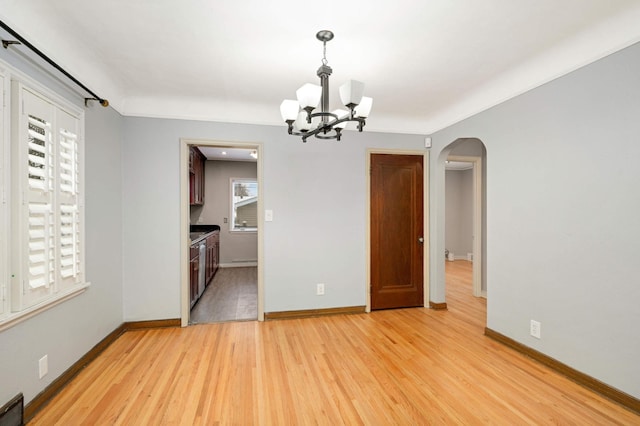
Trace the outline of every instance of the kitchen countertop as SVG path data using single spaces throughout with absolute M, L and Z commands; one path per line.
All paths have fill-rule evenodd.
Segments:
M 200 224 L 196 225 L 190 225 L 190 234 L 189 236 L 191 241 L 191 245 L 198 242 L 203 239 L 212 232 L 221 230 L 219 225 L 207 225 Z

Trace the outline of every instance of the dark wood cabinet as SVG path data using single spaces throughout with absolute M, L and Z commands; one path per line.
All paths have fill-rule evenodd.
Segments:
M 203 205 L 204 201 L 204 167 L 206 159 L 197 147 L 191 146 L 189 152 L 189 169 L 190 191 L 190 205 Z
M 190 293 L 190 305 L 192 308 L 198 298 L 198 290 L 199 268 L 199 249 L 198 244 L 196 244 L 190 248 L 190 269 L 189 273 Z
M 190 299 L 190 306 L 193 307 L 200 296 L 199 291 L 199 284 L 200 274 L 204 279 L 203 285 L 206 287 L 211 281 L 218 269 L 219 265 L 220 233 L 218 229 L 214 230 L 194 231 L 198 234 L 192 242 L 190 248 L 190 265 L 189 269 Z M 204 248 L 202 252 L 199 250 L 204 243 Z
M 215 231 L 206 237 L 206 254 L 207 258 L 206 263 L 206 269 L 205 280 L 207 286 L 213 277 L 218 269 L 219 261 L 219 231 Z

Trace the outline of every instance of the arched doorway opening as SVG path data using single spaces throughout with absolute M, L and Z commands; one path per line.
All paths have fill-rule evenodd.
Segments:
M 436 235 L 434 255 L 432 259 L 434 270 L 434 283 L 431 294 L 430 305 L 436 308 L 447 308 L 446 294 L 447 290 L 447 270 L 451 268 L 452 262 L 456 261 L 471 263 L 471 279 L 473 283 L 471 290 L 476 297 L 487 297 L 486 264 L 486 176 L 487 154 L 485 144 L 478 138 L 459 138 L 447 145 L 439 154 L 435 169 L 435 193 L 436 207 L 434 228 Z

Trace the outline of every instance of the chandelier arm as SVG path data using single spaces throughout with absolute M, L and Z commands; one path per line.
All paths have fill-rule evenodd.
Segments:
M 337 120 L 338 120 L 338 116 L 334 113 L 328 112 L 315 112 L 317 113 L 312 113 L 308 116 L 311 118 L 318 117 L 331 117 Z M 333 122 L 329 123 L 327 124 L 332 124 Z
M 332 114 L 336 120 L 328 123 L 327 124 L 326 126 L 330 127 L 334 127 L 338 124 L 345 122 L 357 122 L 358 124 L 358 128 L 361 132 L 360 128 L 363 127 L 366 123 L 366 118 L 358 117 L 352 117 L 346 116 L 342 118 L 338 118 L 335 114 Z
M 334 130 L 330 127 L 332 126 L 324 125 L 319 125 L 318 127 L 312 130 L 307 131 L 303 136 L 303 142 L 306 142 L 306 138 L 310 137 L 311 136 L 315 136 L 322 139 L 322 137 L 317 136 L 318 134 L 322 132 L 326 133 L 327 131 Z
M 337 130 L 340 130 L 338 129 L 331 129 L 337 133 L 335 134 L 324 135 L 320 134 L 316 134 L 315 137 L 319 139 L 324 140 L 339 139 Z
M 288 126 L 288 133 L 289 135 L 293 135 L 293 125 L 295 121 L 296 120 L 286 120 L 286 122 Z
M 365 118 L 357 117 L 352 118 L 348 116 L 340 119 L 333 113 L 322 113 L 320 112 L 312 114 L 312 116 L 320 116 L 325 117 L 330 116 L 335 118 L 335 120 L 325 124 L 321 124 L 314 129 L 302 133 L 303 139 L 302 137 L 304 143 L 308 137 L 313 136 L 319 139 L 339 139 L 338 135 L 326 136 L 326 132 L 332 131 L 341 132 L 341 129 L 334 127 L 338 124 L 345 122 L 358 122 L 358 131 L 361 133 L 366 122 Z M 320 135 L 320 133 L 325 133 L 325 135 Z

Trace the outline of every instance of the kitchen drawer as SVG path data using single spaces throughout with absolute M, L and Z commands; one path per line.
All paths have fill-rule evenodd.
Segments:
M 199 255 L 199 243 L 194 244 L 196 245 L 191 246 L 190 251 L 190 259 L 193 259 Z

